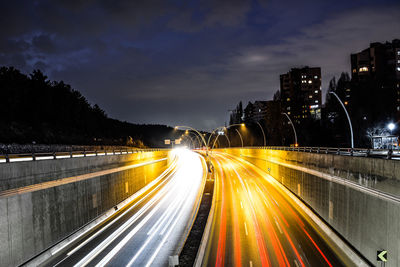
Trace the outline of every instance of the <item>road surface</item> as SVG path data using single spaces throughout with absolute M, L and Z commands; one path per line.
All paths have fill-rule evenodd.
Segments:
M 204 259 L 201 265 L 206 266 L 345 266 L 350 264 L 347 260 L 340 257 L 340 251 L 323 238 L 313 223 L 280 188 L 275 185 L 266 174 L 258 168 L 235 157 L 222 153 L 214 152 L 211 158 L 215 171 L 216 188 L 214 194 L 216 202 L 209 239 L 206 246 Z
M 54 257 L 47 261 L 45 265 L 50 266 L 163 266 L 168 265 L 169 256 L 176 254 L 185 239 L 196 210 L 203 183 L 203 165 L 199 155 L 187 150 L 177 150 L 177 163 L 175 168 L 162 179 L 148 188 L 143 194 L 100 225 L 57 253 Z

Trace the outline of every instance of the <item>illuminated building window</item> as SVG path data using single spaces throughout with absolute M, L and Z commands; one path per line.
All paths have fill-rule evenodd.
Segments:
M 315 100 L 315 103 L 318 103 L 318 100 Z
M 358 71 L 355 69 L 353 69 L 352 72 L 355 73 Z
M 302 83 L 306 83 L 307 81 L 306 80 L 302 80 Z
M 291 109 L 290 105 L 288 108 L 287 106 L 287 110 L 290 110 Z
M 312 84 L 312 80 L 309 80 L 308 83 L 311 84 Z
M 360 69 L 359 67 L 359 72 L 367 72 L 368 71 L 368 67 L 361 67 Z
M 289 116 L 291 113 L 290 111 L 286 113 L 288 113 Z
M 318 92 L 318 90 L 313 91 L 317 94 Z
M 352 89 L 348 88 L 347 87 L 346 92 L 348 92 Z
M 310 100 L 312 97 L 312 95 L 309 95 Z
M 397 71 L 399 71 L 400 73 L 400 67 L 397 67 Z
M 400 60 L 397 60 L 397 63 L 400 64 Z
M 348 105 L 348 102 L 346 101 L 343 103 L 346 105 Z
M 400 51 L 397 51 L 397 55 L 400 55 Z
M 287 98 L 288 103 L 290 100 L 290 98 Z
M 314 79 L 318 79 L 318 76 L 314 76 Z
M 261 112 L 261 109 L 259 109 L 258 112 Z

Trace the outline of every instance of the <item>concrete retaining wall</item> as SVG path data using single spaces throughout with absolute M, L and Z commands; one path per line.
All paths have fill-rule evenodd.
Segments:
M 26 193 L 0 197 L 0 266 L 8 266 L 19 265 L 67 236 L 133 194 L 162 173 L 168 167 L 168 160 L 163 160 L 155 163 L 95 177 L 88 179 Z M 50 160 L 9 163 L 0 165 L 0 184 L 3 188 L 0 193 L 5 192 L 4 190 L 68 177 L 72 175 L 79 175 L 117 167 L 165 158 L 169 156 L 169 151 L 157 151 L 155 152 L 145 152 L 133 154 Z
M 344 156 L 260 149 L 226 149 L 225 152 L 242 157 L 264 170 L 284 185 L 309 205 L 327 222 L 351 244 L 365 256 L 372 264 L 379 264 L 376 259 L 378 250 L 388 250 L 388 266 L 400 266 L 400 182 L 400 161 L 369 158 L 359 158 Z

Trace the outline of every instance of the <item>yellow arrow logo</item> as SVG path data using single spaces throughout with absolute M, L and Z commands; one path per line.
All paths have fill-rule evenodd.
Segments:
M 378 255 L 377 256 L 379 261 L 381 261 L 386 262 L 387 260 L 387 251 L 383 250 L 384 251 L 378 251 Z

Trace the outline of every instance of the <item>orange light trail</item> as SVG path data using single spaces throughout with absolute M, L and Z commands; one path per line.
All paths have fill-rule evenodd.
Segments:
M 303 229 L 303 230 L 306 234 L 313 244 L 317 249 L 327 263 L 330 267 L 332 267 L 331 263 L 328 260 L 324 254 L 312 238 L 304 228 Z
M 235 257 L 234 255 L 235 262 L 235 266 L 242 266 L 241 255 L 240 235 L 239 222 L 239 217 L 237 209 L 233 208 L 234 228 L 234 249 Z M 233 195 L 234 189 L 232 184 L 232 180 L 230 180 L 231 189 L 232 197 Z
M 224 193 L 221 196 L 221 203 L 220 222 L 221 222 L 219 235 L 218 246 L 216 264 L 216 266 L 224 266 L 225 256 L 225 251 L 226 231 L 226 209 Z M 225 177 L 222 170 L 221 165 L 219 161 L 217 161 L 220 168 L 220 175 L 221 187 L 222 187 L 221 191 L 224 192 L 225 189 L 224 184 Z

